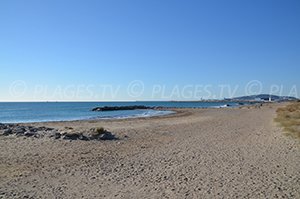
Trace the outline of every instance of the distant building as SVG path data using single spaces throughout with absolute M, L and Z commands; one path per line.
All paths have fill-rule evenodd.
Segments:
M 255 98 L 255 101 L 268 102 L 270 102 L 274 101 L 270 95 L 269 97 L 265 96 L 267 97 L 259 97 Z

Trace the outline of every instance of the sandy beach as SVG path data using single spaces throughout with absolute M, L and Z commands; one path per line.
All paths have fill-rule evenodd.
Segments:
M 179 109 L 177 114 L 162 117 L 116 120 L 60 122 L 38 123 L 31 125 L 52 127 L 62 129 L 68 126 L 78 130 L 96 127 L 103 127 L 116 135 L 120 140 L 108 141 L 73 141 L 5 136 L 0 136 L 0 198 L 128 198 L 254 198 L 300 198 L 300 144 L 298 140 L 285 136 L 280 127 L 273 121 L 276 109 L 285 104 L 272 104 L 257 108 L 191 109 Z

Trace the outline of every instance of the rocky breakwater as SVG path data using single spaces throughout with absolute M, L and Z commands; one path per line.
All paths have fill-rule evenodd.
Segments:
M 112 111 L 127 110 L 131 110 L 146 109 L 155 109 L 155 107 L 151 107 L 140 105 L 134 105 L 132 106 L 111 106 L 97 107 L 92 109 L 92 111 Z
M 70 127 L 67 127 L 62 130 L 53 128 L 43 127 L 38 127 L 30 126 L 15 124 L 1 124 L 0 122 L 0 136 L 15 136 L 20 137 L 20 136 L 36 138 L 47 138 L 67 140 L 82 140 L 86 141 L 95 140 L 115 140 L 118 138 L 110 132 L 106 130 L 103 128 L 94 128 L 88 129 L 84 131 L 79 132 Z

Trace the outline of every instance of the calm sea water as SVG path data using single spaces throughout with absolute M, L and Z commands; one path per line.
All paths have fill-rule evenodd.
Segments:
M 2 102 L 0 105 L 0 123 L 21 123 L 32 122 L 55 121 L 85 120 L 92 119 L 126 118 L 137 117 L 145 117 L 163 115 L 172 113 L 172 111 L 146 110 L 115 111 L 101 112 L 94 112 L 90 110 L 95 107 L 108 106 L 123 106 L 136 105 L 155 106 L 166 107 L 189 108 L 222 107 L 225 103 L 217 102 Z M 232 102 L 231 101 L 231 103 L 226 103 L 236 107 L 237 103 Z

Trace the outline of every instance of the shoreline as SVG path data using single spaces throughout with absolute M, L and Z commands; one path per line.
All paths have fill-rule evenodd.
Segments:
M 171 109 L 179 109 L 183 106 L 182 108 L 216 108 L 232 107 L 241 106 L 236 103 L 228 102 L 230 104 L 213 104 L 204 104 L 200 105 L 200 107 L 196 104 L 186 104 L 180 105 L 172 104 L 165 104 L 157 102 L 151 102 L 150 101 L 148 105 L 146 101 L 144 105 L 128 104 L 102 104 L 104 106 L 99 106 L 100 104 L 86 104 L 84 103 L 80 105 L 76 104 L 74 105 L 66 103 L 66 104 L 59 103 L 59 105 L 55 105 L 55 103 L 51 103 L 50 105 L 44 105 L 40 103 L 33 103 L 30 105 L 18 105 L 16 110 L 13 106 L 13 104 L 6 107 L 2 107 L 2 114 L 0 119 L 0 123 L 21 123 L 50 122 L 57 122 L 85 120 L 94 120 L 101 119 L 105 120 L 110 119 L 135 118 L 140 117 L 152 117 L 152 116 L 168 114 L 159 111 L 168 111 Z M 98 111 L 91 111 L 94 109 L 103 109 L 104 108 L 105 110 L 110 109 L 115 110 L 115 112 L 107 111 L 96 113 L 94 113 Z M 128 107 L 131 110 L 124 110 L 124 112 L 114 109 L 120 109 L 124 107 Z M 144 110 L 136 109 L 137 107 L 148 108 L 152 107 L 152 109 L 142 109 Z
M 267 102 L 263 102 L 265 103 L 260 103 L 243 105 L 239 106 L 231 107 L 195 107 L 191 108 L 179 107 L 167 107 L 159 108 L 156 110 L 165 111 L 172 111 L 173 113 L 166 114 L 160 115 L 135 117 L 115 118 L 101 119 L 103 118 L 97 119 L 85 119 L 73 120 L 51 121 L 29 122 L 4 123 L 3 124 L 21 125 L 28 126 L 36 126 L 38 127 L 50 125 L 51 126 L 56 126 L 56 125 L 60 126 L 65 124 L 88 123 L 96 123 L 100 122 L 102 123 L 118 121 L 122 122 L 140 120 L 162 119 L 167 118 L 165 119 L 171 118 L 191 115 L 191 110 L 212 110 L 233 109 L 256 109 L 261 107 L 272 106 L 272 105 L 279 106 L 283 106 L 290 103 L 291 102 L 273 102 L 271 103 Z
M 159 115 L 139 116 L 129 116 L 121 118 L 114 117 L 108 118 L 104 118 L 106 117 L 96 119 L 94 118 L 81 119 L 67 120 L 57 120 L 30 122 L 0 122 L 0 123 L 7 124 L 19 124 L 23 125 L 32 124 L 46 123 L 67 122 L 73 122 L 88 121 L 117 120 L 137 119 L 142 118 L 148 118 L 165 117 L 165 116 L 177 114 L 177 112 L 182 112 L 179 110 L 190 109 L 217 109 L 232 108 L 254 107 L 257 103 L 255 104 L 251 104 L 235 106 L 231 106 L 205 107 L 156 107 L 152 109 L 148 109 L 150 110 L 165 111 L 171 111 L 174 113 L 167 113 Z M 268 103 L 263 103 L 266 104 Z
M 117 121 L 123 121 L 139 119 L 164 118 L 168 117 L 179 116 L 185 112 L 189 110 L 194 110 L 197 109 L 202 110 L 229 109 L 246 109 L 257 108 L 258 104 L 261 106 L 274 105 L 278 105 L 287 104 L 291 102 L 274 102 L 270 103 L 268 102 L 264 102 L 262 103 L 258 103 L 243 105 L 238 106 L 218 107 L 191 107 L 193 108 L 187 107 L 160 107 L 152 110 L 167 111 L 171 111 L 174 113 L 169 113 L 160 115 L 148 116 L 127 117 L 121 118 L 105 118 L 93 119 L 95 118 L 87 119 L 72 120 L 52 121 L 31 122 L 22 123 L 24 122 L 12 123 L 13 124 L 19 124 L 24 125 L 28 124 L 35 125 L 46 123 L 45 124 L 53 123 L 76 122 L 85 122 L 90 121 L 88 122 L 112 121 L 116 120 Z

